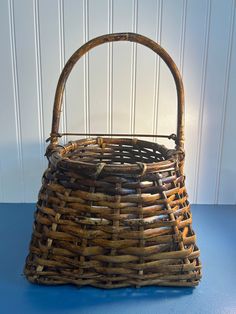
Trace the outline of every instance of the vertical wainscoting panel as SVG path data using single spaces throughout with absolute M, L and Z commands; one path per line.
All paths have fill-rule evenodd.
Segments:
M 126 133 L 131 131 L 130 99 L 131 87 L 131 79 L 132 49 L 130 43 L 123 42 L 113 43 L 113 74 L 112 78 L 113 82 L 112 89 L 113 93 L 112 98 L 112 105 L 113 103 L 112 112 L 112 131 L 115 133 Z M 134 1 L 121 0 L 119 1 L 113 1 L 113 32 L 121 32 L 132 31 L 132 24 L 134 17 Z
M 67 108 L 66 106 L 67 128 L 67 132 L 85 132 L 85 114 L 86 110 L 85 105 L 84 78 L 85 73 L 84 70 L 84 66 L 85 58 L 83 57 L 75 66 L 70 75 L 66 87 L 66 100 Z M 84 7 L 85 2 L 81 1 L 74 0 L 70 1 L 64 1 L 64 31 L 65 53 L 65 61 L 83 44 L 85 40 L 84 36 L 86 25 L 86 20 L 84 15 L 85 5 Z M 76 137 L 72 136 L 67 138 L 70 140 L 74 140 Z
M 159 93 L 158 97 L 157 120 L 157 134 L 167 134 L 176 133 L 177 113 L 177 98 L 174 80 L 170 72 L 165 63 L 161 61 L 160 64 L 160 70 Z M 182 26 L 183 10 L 184 1 L 176 1 L 166 0 L 168 1 L 163 1 L 161 35 L 160 42 L 164 49 L 165 48 L 175 61 L 178 67 L 180 65 L 180 59 L 182 58 L 181 51 L 182 31 L 181 24 Z M 166 140 L 157 140 L 166 144 Z M 168 146 L 172 142 L 167 142 Z
M 89 106 L 90 132 L 108 132 L 107 117 L 108 113 L 107 110 L 107 86 L 108 88 L 107 79 L 107 56 L 108 49 L 107 44 L 104 44 L 95 48 L 89 52 Z M 88 30 L 89 39 L 96 37 L 102 34 L 108 33 L 108 0 L 102 0 L 100 1 L 89 1 L 89 5 L 88 9 L 89 15 L 89 32 Z
M 61 72 L 65 64 L 65 41 L 64 34 L 65 32 L 64 27 L 65 29 L 64 20 L 64 0 L 58 0 L 58 26 L 59 46 L 58 48 L 59 52 L 59 64 L 60 72 Z M 66 132 L 67 130 L 67 109 L 66 96 L 66 92 L 64 92 L 63 97 L 62 104 L 62 108 L 60 124 L 60 128 L 61 132 Z M 66 143 L 67 139 L 67 137 L 63 137 L 63 143 Z
M 135 133 L 153 134 L 154 96 L 155 84 L 155 74 L 156 56 L 153 51 L 143 46 L 138 45 L 136 53 L 136 75 L 134 95 L 135 110 L 134 111 L 134 129 Z M 157 32 L 157 28 L 159 8 L 159 2 L 154 0 L 152 1 L 145 1 L 143 0 L 138 2 L 137 27 L 137 32 L 150 38 L 156 41 Z
M 222 117 L 224 116 L 224 108 L 223 104 L 226 72 L 227 58 L 229 46 L 229 38 L 231 23 L 231 19 L 232 1 L 212 1 L 210 10 L 210 24 L 209 43 L 207 55 L 207 67 L 204 97 L 203 120 L 201 130 L 200 157 L 198 161 L 199 165 L 199 169 L 197 173 L 197 197 L 196 201 L 199 203 L 214 203 L 216 199 L 217 179 L 217 173 L 219 170 L 218 156 L 221 148 Z
M 1 149 L 0 172 L 0 202 L 29 202 L 36 201 L 42 175 L 47 163 L 44 153 L 46 146 L 45 140 L 50 134 L 54 95 L 59 75 L 65 63 L 74 51 L 89 39 L 106 33 L 119 32 L 137 32 L 147 36 L 158 42 L 166 49 L 176 62 L 183 76 L 186 95 L 186 165 L 185 170 L 191 203 L 219 203 L 236 204 L 235 177 L 236 173 L 235 160 L 236 146 L 234 136 L 236 129 L 235 119 L 236 113 L 235 105 L 236 99 L 235 83 L 236 63 L 236 31 L 235 12 L 236 0 L 201 0 L 197 1 L 185 0 L 174 1 L 170 0 L 97 0 L 52 0 L 2 0 L 0 4 L 0 39 L 2 44 L 0 52 L 0 64 L 3 75 L 0 76 L 1 109 L 0 122 L 0 145 Z M 151 133 L 168 134 L 176 132 L 176 93 L 174 81 L 166 65 L 150 50 L 134 43 L 121 42 L 101 45 L 94 49 L 79 61 L 73 70 L 67 84 L 64 98 L 60 131 L 120 132 Z M 171 146 L 171 141 L 158 139 L 158 142 Z
M 58 5 L 57 1 L 52 1 L 49 6 L 47 0 L 41 0 L 35 2 L 38 7 L 39 35 L 39 48 L 41 79 L 42 92 L 43 112 L 43 125 L 42 127 L 44 131 L 44 150 L 46 147 L 45 139 L 49 137 L 51 130 L 52 112 L 54 96 L 55 91 L 58 77 L 60 72 L 59 55 L 59 34 L 58 11 Z M 44 167 L 46 168 L 47 161 L 44 157 Z
M 24 188 L 23 199 L 25 201 L 34 198 L 39 187 L 40 179 L 39 175 L 43 170 L 42 141 L 43 141 L 41 129 L 41 114 L 42 110 L 39 98 L 38 72 L 39 68 L 37 64 L 37 48 L 34 12 L 34 2 L 29 0 L 25 0 L 21 1 L 13 1 L 14 30 L 16 45 L 16 59 L 19 94 L 19 99 L 20 132 L 22 147 Z
M 13 5 L 12 1 L 2 1 L 0 12 L 0 39 L 2 44 L 0 51 L 1 56 L 0 61 L 1 74 L 0 77 L 0 88 L 1 100 L 0 104 L 1 108 L 0 121 L 0 149 L 1 153 L 0 166 L 0 197 L 1 197 L 0 201 L 5 202 L 9 201 L 16 202 L 24 202 L 24 182 L 23 177 L 22 150 L 21 127 L 19 101 L 19 93 L 17 69 L 16 56 L 16 47 L 15 38 Z
M 222 153 L 220 164 L 219 183 L 219 193 L 217 202 L 223 204 L 221 203 L 230 204 L 236 204 L 236 189 L 235 185 L 236 169 L 235 162 L 236 142 L 235 138 L 236 132 L 236 125 L 235 121 L 236 113 L 236 90 L 235 86 L 236 78 L 236 18 L 236 1 L 234 0 L 232 10 L 232 18 L 231 22 L 232 28 L 232 32 L 230 35 L 230 40 L 228 48 L 229 50 L 229 64 L 228 69 L 229 73 L 228 82 L 228 89 L 226 84 L 225 106 L 226 104 L 225 112 L 224 131 L 222 145 L 221 149 Z
M 203 109 L 203 99 L 206 68 L 206 60 L 208 40 L 209 20 L 209 2 L 204 0 L 198 1 L 188 1 L 187 5 L 186 16 L 185 41 L 183 64 L 183 78 L 185 90 L 185 128 L 186 132 L 185 139 L 186 161 L 185 165 L 186 181 L 189 195 L 191 196 L 191 201 L 196 203 L 195 193 L 197 188 L 196 183 L 196 178 L 197 158 L 199 158 L 199 148 L 201 125 Z

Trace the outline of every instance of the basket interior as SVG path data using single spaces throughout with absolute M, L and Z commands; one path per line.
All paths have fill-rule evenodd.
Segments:
M 71 148 L 69 147 L 63 155 L 63 157 L 75 161 L 80 161 L 87 162 L 93 164 L 103 163 L 110 164 L 126 165 L 139 163 L 141 162 L 146 164 L 163 161 L 167 159 L 166 154 L 168 150 L 165 146 L 155 143 L 146 141 L 130 139 L 108 139 L 102 138 L 102 140 L 98 139 L 88 143 L 73 142 L 73 146 Z

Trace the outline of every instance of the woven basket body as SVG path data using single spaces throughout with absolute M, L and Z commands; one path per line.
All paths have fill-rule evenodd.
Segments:
M 26 261 L 24 272 L 28 280 L 35 283 L 50 284 L 75 284 L 79 286 L 88 285 L 105 288 L 112 288 L 130 286 L 160 285 L 181 286 L 196 286 L 201 278 L 201 266 L 195 234 L 191 227 L 192 218 L 185 186 L 185 177 L 183 173 L 184 156 L 183 143 L 183 94 L 182 81 L 175 65 L 170 57 L 158 44 L 139 34 L 126 33 L 120 34 L 104 35 L 89 42 L 83 46 L 71 57 L 63 70 L 59 80 L 55 98 L 51 140 L 46 154 L 49 161 L 48 169 L 44 173 L 35 216 L 34 228 L 30 245 L 30 251 Z M 58 145 L 58 129 L 64 85 L 71 70 L 80 57 L 90 49 L 102 43 L 120 40 L 135 41 L 149 47 L 161 56 L 169 67 L 175 79 L 178 97 L 178 121 L 177 136 L 168 136 L 176 141 L 176 149 L 168 149 L 162 145 L 133 138 L 92 137 L 70 142 L 64 146 Z

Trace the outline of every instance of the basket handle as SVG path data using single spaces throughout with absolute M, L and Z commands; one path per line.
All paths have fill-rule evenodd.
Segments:
M 54 101 L 51 135 L 50 139 L 51 145 L 57 145 L 58 141 L 59 133 L 58 134 L 61 111 L 63 95 L 65 87 L 66 82 L 71 71 L 78 60 L 91 49 L 104 43 L 112 42 L 117 41 L 126 41 L 135 42 L 143 45 L 149 48 L 159 55 L 167 65 L 173 75 L 176 87 L 177 95 L 178 108 L 177 115 L 177 132 L 176 143 L 177 149 L 184 150 L 184 91 L 182 79 L 179 71 L 176 65 L 168 53 L 158 44 L 154 41 L 142 35 L 134 33 L 114 33 L 112 34 L 108 34 L 94 38 L 83 45 L 77 50 L 74 53 L 69 59 L 65 65 L 63 69 L 59 78 L 56 90 Z

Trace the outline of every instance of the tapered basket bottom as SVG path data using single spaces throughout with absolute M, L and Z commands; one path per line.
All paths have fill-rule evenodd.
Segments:
M 49 155 L 49 166 L 43 176 L 43 181 L 39 196 L 29 254 L 26 260 L 24 273 L 30 282 L 50 285 L 73 284 L 80 286 L 88 285 L 101 288 L 115 288 L 131 286 L 140 287 L 150 285 L 173 286 L 197 286 L 201 277 L 201 264 L 199 260 L 200 253 L 196 244 L 196 237 L 192 227 L 192 217 L 185 187 L 185 179 L 178 168 L 183 161 L 175 150 L 169 150 L 164 146 L 149 142 L 131 139 L 98 139 L 72 141 L 63 147 L 59 146 Z

